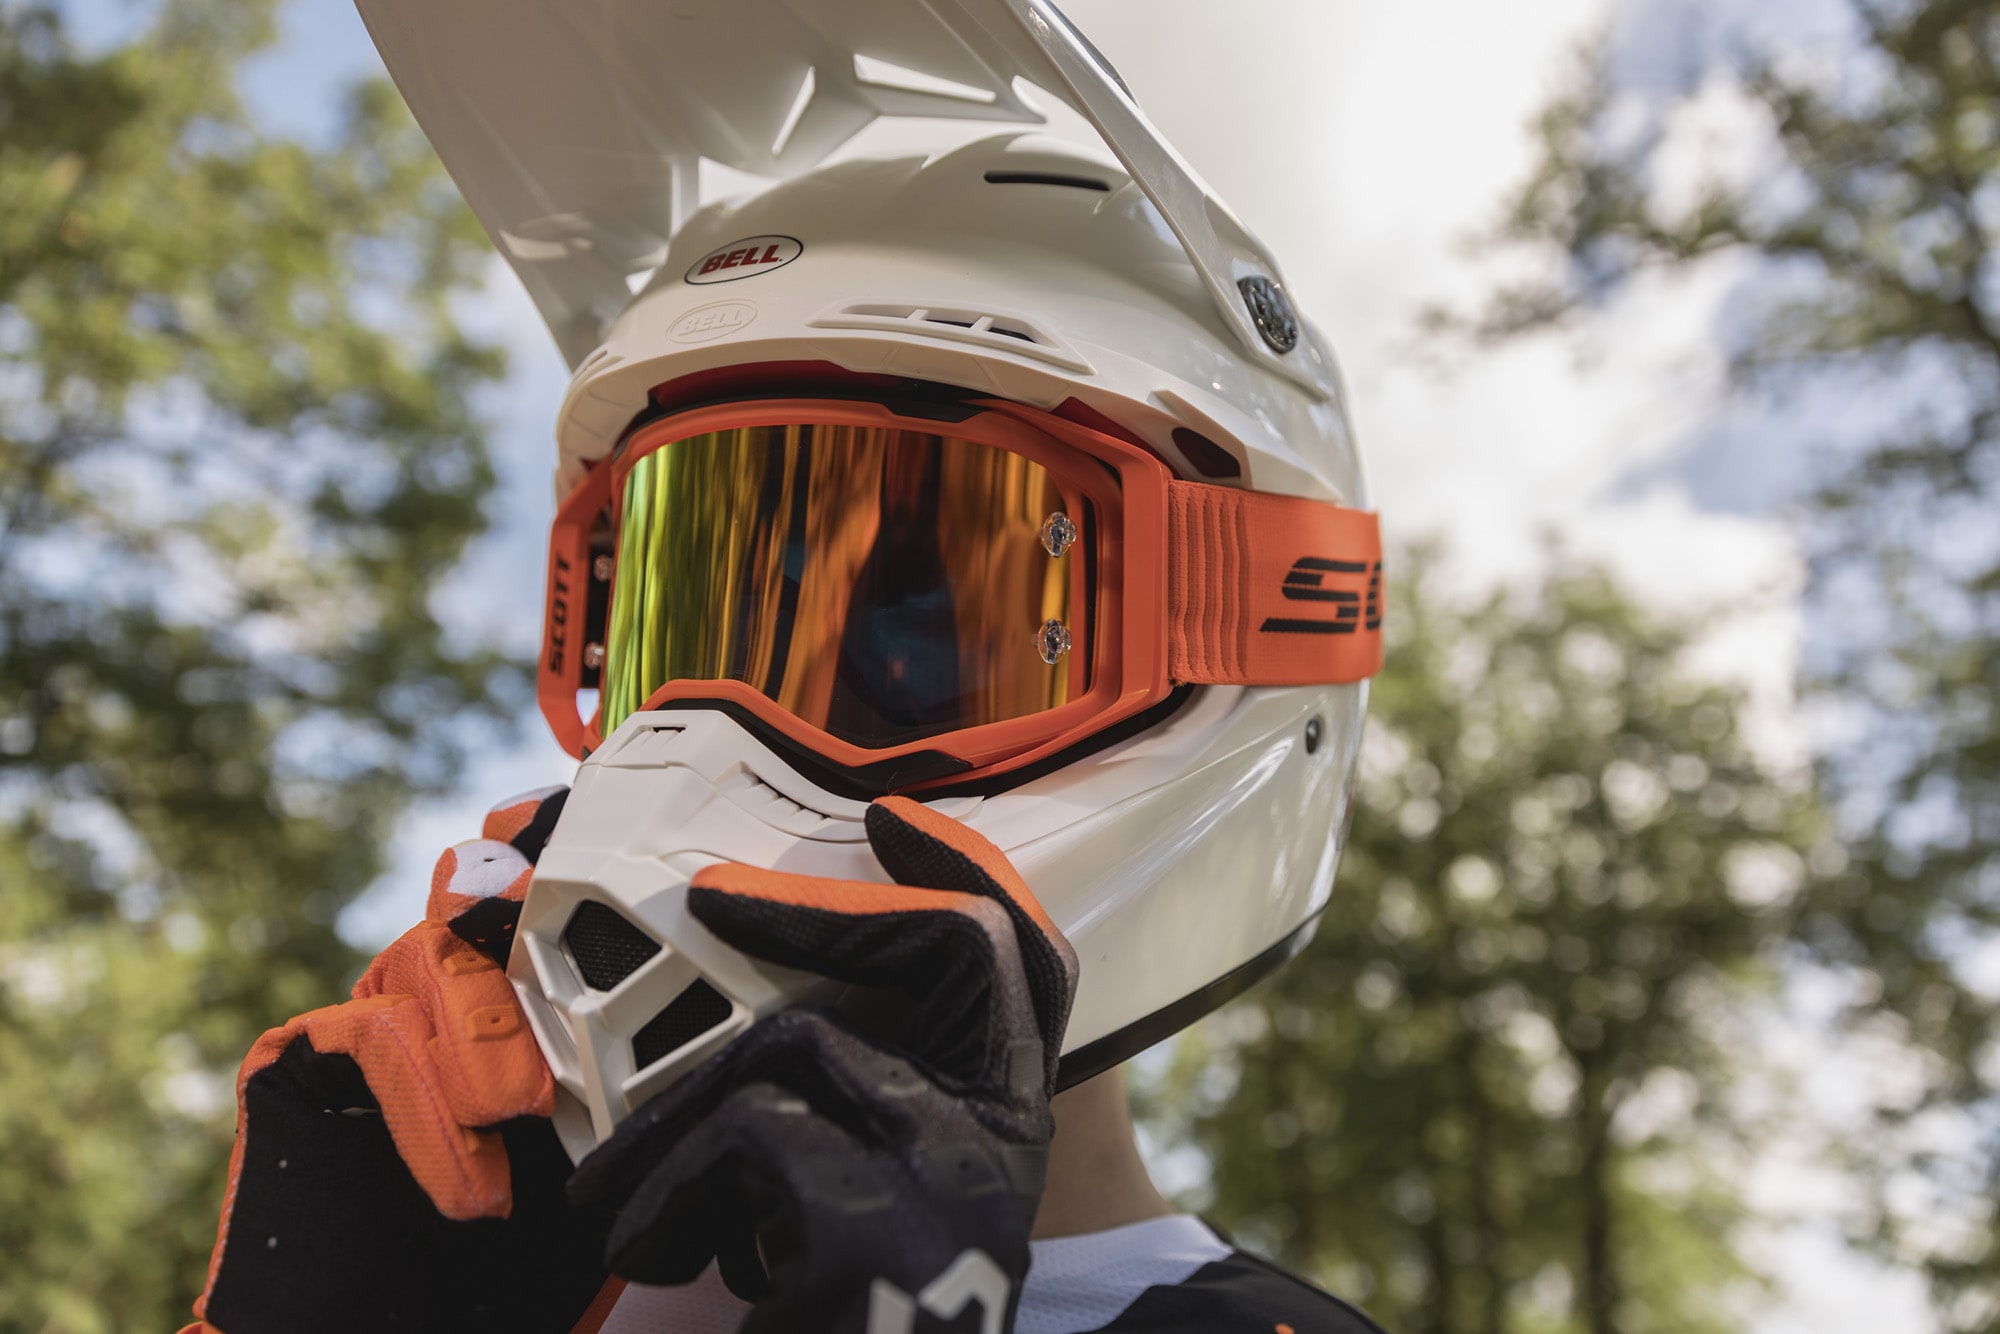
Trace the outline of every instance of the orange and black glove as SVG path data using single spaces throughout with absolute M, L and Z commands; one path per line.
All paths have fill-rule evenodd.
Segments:
M 742 1334 L 909 1334 L 953 1328 L 1010 1329 L 1029 1262 L 1028 1234 L 1042 1190 L 1058 1056 L 1078 974 L 1075 954 L 1000 851 L 964 826 L 909 799 L 885 798 L 870 807 L 865 824 L 874 853 L 898 885 L 838 882 L 725 863 L 695 875 L 687 902 L 691 914 L 718 937 L 752 956 L 900 998 L 901 1029 L 892 1040 L 823 1008 L 796 1007 L 762 1020 L 707 1063 L 641 1107 L 577 1168 L 570 1199 L 613 1220 L 607 1257 L 616 1273 L 646 1283 L 685 1284 L 718 1259 L 729 1287 L 754 1305 Z
M 315 1331 L 567 1331 L 604 1284 L 603 1235 L 572 1214 L 562 1192 L 571 1167 L 550 1125 L 554 1084 L 503 971 L 523 896 L 568 789 L 550 789 L 505 803 L 486 817 L 484 838 L 447 850 L 436 867 L 425 920 L 384 950 L 353 989 L 353 1000 L 300 1016 L 257 1040 L 238 1075 L 239 1121 L 218 1238 L 193 1329 L 238 1334 L 311 1334 Z

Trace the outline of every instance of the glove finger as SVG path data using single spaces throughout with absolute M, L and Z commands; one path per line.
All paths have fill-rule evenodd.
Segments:
M 623 1209 L 646 1170 L 713 1117 L 737 1090 L 753 1083 L 775 1086 L 812 1106 L 818 1114 L 888 1148 L 912 1144 L 925 1130 L 915 1096 L 926 1084 L 908 1062 L 881 1052 L 826 1013 L 795 1008 L 761 1020 L 723 1051 L 632 1113 L 580 1164 L 568 1183 L 572 1203 L 607 1210 Z
M 481 1128 L 520 1116 L 549 1116 L 553 1110 L 553 1080 L 502 968 L 490 955 L 464 942 L 457 934 L 426 921 L 405 934 L 380 954 L 355 988 L 356 1000 L 385 995 L 412 996 L 429 1022 L 428 1054 L 437 1076 L 433 1087 L 458 1125 Z
M 562 812 L 570 791 L 566 785 L 556 785 L 537 789 L 508 799 L 494 806 L 485 817 L 482 838 L 509 843 L 531 864 L 537 862 Z
M 407 995 L 382 995 L 323 1009 L 302 1017 L 302 1030 L 316 1052 L 344 1054 L 355 1060 L 379 1106 L 399 1157 L 440 1213 L 451 1219 L 506 1218 L 512 1210 L 511 1180 L 506 1148 L 498 1134 L 470 1129 L 457 1117 L 436 1064 L 431 1019 L 417 999 Z
M 502 802 L 487 813 L 481 838 L 456 845 L 441 856 L 435 867 L 425 920 L 450 927 L 453 932 L 505 967 L 533 868 L 567 800 L 568 788 L 557 786 L 537 790 Z
M 726 1288 L 741 1300 L 753 1303 L 763 1300 L 771 1294 L 771 1287 L 757 1239 L 755 1221 L 742 1211 L 718 1221 L 715 1228 L 717 1268 Z
M 444 926 L 502 966 L 506 964 L 533 869 L 531 861 L 510 843 L 489 838 L 464 842 L 446 850 L 436 863 L 426 910 L 426 922 Z
M 689 1282 L 721 1248 L 703 1239 L 727 1235 L 739 1249 L 759 1248 L 770 1273 L 753 1285 L 763 1291 L 743 1329 L 785 1332 L 859 1329 L 873 1283 L 879 1276 L 912 1291 L 943 1262 L 941 1231 L 928 1223 L 927 1210 L 889 1164 L 789 1090 L 755 1082 L 739 1089 L 649 1171 L 615 1224 L 607 1253 L 614 1271 L 645 1283 Z
M 704 868 L 693 877 L 686 904 L 692 916 L 725 942 L 757 958 L 857 985 L 909 992 L 914 1025 L 899 1044 L 936 1069 L 958 1079 L 995 1087 L 1013 1087 L 1009 1071 L 1021 1060 L 1043 1063 L 1045 1048 L 1014 922 L 1002 903 L 978 895 L 895 885 L 829 880 L 728 863 Z
M 687 1282 L 722 1248 L 694 1238 L 753 1238 L 769 1268 L 766 1289 L 744 1331 L 860 1330 L 878 1279 L 906 1293 L 918 1293 L 956 1257 L 976 1249 L 1018 1274 L 1027 1270 L 1026 1225 L 1001 1165 L 978 1140 L 948 1136 L 905 1165 L 783 1087 L 759 1081 L 739 1088 L 652 1167 L 617 1218 L 609 1254 L 613 1270 L 641 1282 Z
M 548 1117 L 554 1112 L 554 1079 L 506 977 L 482 956 L 468 950 L 445 961 L 486 964 L 488 973 L 444 978 L 429 1011 L 434 1032 L 428 1050 L 438 1073 L 437 1087 L 453 1119 L 461 1125 L 480 1129 L 519 1117 Z
M 1046 1055 L 1051 1084 L 1080 970 L 1075 952 L 1008 859 L 996 846 L 966 825 L 907 797 L 885 797 L 872 802 L 864 820 L 871 847 L 883 867 L 898 881 L 982 896 L 1004 907 L 1013 921 Z
M 607 1242 L 607 1261 L 614 1272 L 637 1282 L 671 1285 L 693 1281 L 725 1247 L 739 1253 L 778 1199 L 775 1182 L 766 1171 L 770 1157 L 752 1142 L 768 1132 L 764 1122 L 775 1115 L 797 1149 L 827 1128 L 808 1126 L 808 1104 L 774 1085 L 754 1082 L 733 1090 L 720 1106 L 634 1182 L 632 1192 L 618 1212 Z

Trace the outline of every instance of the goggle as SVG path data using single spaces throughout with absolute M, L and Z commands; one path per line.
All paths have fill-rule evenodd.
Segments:
M 560 742 L 581 758 L 632 714 L 675 706 L 725 709 L 800 766 L 857 795 L 946 787 L 1024 770 L 1126 730 L 1194 684 L 1295 685 L 1358 681 L 1380 669 L 1380 541 L 1376 515 L 1325 502 L 1181 480 L 1143 445 L 1047 412 L 997 400 L 900 402 L 801 398 L 727 403 L 674 412 L 642 424 L 562 502 L 553 529 L 539 701 Z

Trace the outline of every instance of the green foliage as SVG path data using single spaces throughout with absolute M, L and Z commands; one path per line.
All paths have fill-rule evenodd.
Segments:
M 381 872 L 383 840 L 412 796 L 448 788 L 473 728 L 511 718 L 523 694 L 515 665 L 446 644 L 428 599 L 477 531 L 493 474 L 469 395 L 500 372 L 498 355 L 457 332 L 446 303 L 474 283 L 489 252 L 390 89 L 359 87 L 324 152 L 260 134 L 233 92 L 236 64 L 274 34 L 268 2 L 168 0 L 134 41 L 99 55 L 77 51 L 54 8 L 0 6 L 0 814 L 0 1331 L 116 1331 L 177 1328 L 202 1280 L 233 1123 L 233 1066 L 263 1026 L 337 996 L 357 961 L 331 930 L 340 907 Z
M 1487 314 L 1485 332 L 1502 335 L 1564 319 L 1620 296 L 1638 276 L 1726 261 L 1740 273 L 1738 308 L 1749 316 L 1736 359 L 1739 389 L 1775 423 L 1803 417 L 1813 434 L 1838 436 L 1880 420 L 1850 462 L 1827 474 L 1804 519 L 1813 559 L 1811 697 L 1830 730 L 1824 777 L 1845 811 L 1853 864 L 1818 887 L 1800 939 L 1851 988 L 1850 1027 L 1899 1038 L 1923 1053 L 1915 1092 L 1886 1100 L 1860 1159 L 1880 1194 L 1872 1238 L 1890 1255 L 1926 1266 L 1947 1328 L 1987 1329 L 2000 1319 L 2000 1152 L 1992 1131 L 2000 1101 L 1994 1034 L 2000 998 L 1967 969 L 2000 920 L 2000 525 L 2000 80 L 2000 11 L 1988 0 L 1850 0 L 1852 45 L 1820 54 L 1717 52 L 1662 102 L 1620 84 L 1614 61 L 1601 56 L 1542 120 L 1543 163 L 1516 199 L 1506 235 L 1563 257 L 1554 279 L 1503 294 Z M 1676 127 L 1697 103 L 1733 108 L 1732 154 L 1754 153 L 1748 172 L 1694 156 Z
M 1311 947 L 1273 980 L 1183 1042 L 1163 1105 L 1191 1098 L 1188 1123 L 1159 1118 L 1207 1153 L 1210 1215 L 1367 1306 L 1387 1328 L 1409 1334 L 1729 1330 L 1756 1282 L 1731 1251 L 1737 1192 L 1719 1174 L 1738 1133 L 1726 1106 L 1730 1014 L 1770 978 L 1769 954 L 1797 913 L 1818 822 L 1810 796 L 1776 777 L 1742 740 L 1740 693 L 1692 675 L 1683 663 L 1692 629 L 1642 614 L 1595 571 L 1565 568 L 1533 595 L 1497 595 L 1468 610 L 1430 593 L 1430 555 L 1397 558 L 1388 657 L 1373 697 L 1355 814 L 1334 897 Z

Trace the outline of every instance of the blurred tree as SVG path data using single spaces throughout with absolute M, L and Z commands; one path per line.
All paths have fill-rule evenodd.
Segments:
M 1208 1159 L 1207 1214 L 1363 1304 L 1398 1334 L 1683 1334 L 1736 1328 L 1758 1280 L 1733 1251 L 1738 1196 L 1726 1173 L 1743 1149 L 1727 1095 L 1734 1010 L 1768 978 L 1768 947 L 1784 935 L 1798 905 L 1818 816 L 1800 781 L 1783 782 L 1743 742 L 1740 691 L 1693 676 L 1683 662 L 1693 629 L 1642 614 L 1598 572 L 1564 567 L 1533 595 L 1500 595 L 1467 609 L 1430 594 L 1432 555 L 1399 557 L 1387 663 L 1375 686 L 1352 827 L 1334 897 L 1311 947 L 1271 982 L 1184 1039 L 1151 1120 L 1199 1147 Z
M 459 334 L 446 303 L 478 282 L 486 245 L 391 91 L 374 83 L 354 92 L 336 142 L 320 150 L 261 134 L 234 94 L 236 65 L 274 36 L 269 0 L 167 0 L 130 16 L 144 31 L 110 51 L 80 51 L 55 7 L 0 5 L 0 1330 L 78 1333 L 176 1328 L 202 1279 L 233 1125 L 233 1068 L 256 1033 L 274 1020 L 337 997 L 357 961 L 331 929 L 336 912 L 382 870 L 384 841 L 410 797 L 450 786 L 470 722 L 511 718 L 525 696 L 516 666 L 446 644 L 427 599 L 483 522 L 492 470 L 468 396 L 501 370 L 496 352 Z
M 1990 0 L 1841 0 L 1818 13 L 1848 26 L 1817 45 L 1745 32 L 1715 40 L 1713 5 L 1653 4 L 1646 52 L 1610 41 L 1541 120 L 1542 164 L 1516 198 L 1505 236 L 1562 258 L 1554 273 L 1504 293 L 1483 318 L 1491 336 L 1542 327 L 1615 300 L 1643 279 L 1725 264 L 1737 283 L 1724 330 L 1734 329 L 1739 409 L 1761 410 L 1764 444 L 1800 436 L 1847 446 L 1811 483 L 1820 488 L 1802 514 L 1814 568 L 1808 596 L 1811 692 L 1826 729 L 1825 787 L 1838 799 L 1853 860 L 1814 888 L 1800 942 L 1850 988 L 1846 1028 L 1905 1043 L 1912 1077 L 1885 1080 L 1876 1131 L 1858 1139 L 1878 1199 L 1860 1229 L 1893 1257 L 1925 1265 L 1946 1327 L 1969 1330 L 2000 1326 L 2000 997 L 1982 960 L 2000 944 L 2000 396 L 2000 8 Z M 1695 56 L 1663 93 L 1659 71 L 1666 46 Z

